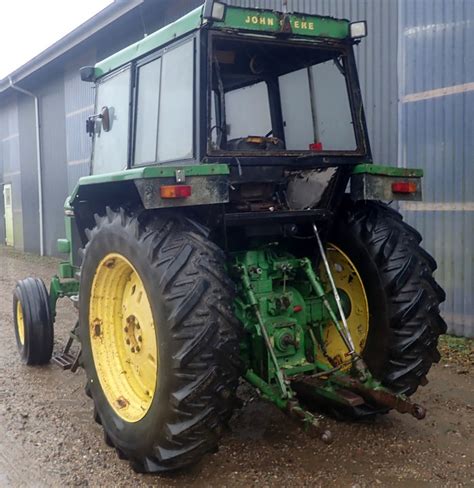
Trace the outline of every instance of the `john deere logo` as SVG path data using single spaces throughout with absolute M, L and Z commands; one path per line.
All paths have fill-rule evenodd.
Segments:
M 291 24 L 294 29 L 299 30 L 306 30 L 313 31 L 315 30 L 315 26 L 314 22 L 310 22 L 299 20 L 291 20 Z
M 275 26 L 275 22 L 274 18 L 269 17 L 257 16 L 247 16 L 244 23 L 254 25 Z
M 245 19 L 245 24 L 252 25 L 257 25 L 268 26 L 272 27 L 275 26 L 275 20 L 273 17 L 269 17 L 253 15 L 254 16 L 248 15 Z M 310 22 L 297 19 L 291 19 L 291 25 L 294 30 L 315 31 L 315 26 L 314 22 L 310 21 Z

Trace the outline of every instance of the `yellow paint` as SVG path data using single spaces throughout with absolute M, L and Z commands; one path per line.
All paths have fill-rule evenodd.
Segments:
M 248 15 L 245 19 L 244 24 L 255 25 L 268 26 L 272 27 L 275 26 L 275 21 L 274 17 L 268 17 L 264 15 L 254 15 L 252 16 Z M 298 19 L 291 19 L 290 21 L 292 28 L 301 31 L 315 31 L 315 24 L 316 23 Z
M 362 353 L 365 346 L 369 330 L 369 310 L 367 298 L 362 280 L 355 266 L 346 254 L 340 249 L 333 244 L 329 244 L 327 252 L 327 256 L 334 279 L 336 287 L 346 293 L 350 300 L 351 304 L 351 308 L 350 313 L 347 317 L 347 323 L 354 342 L 355 348 L 358 353 Z M 348 360 L 347 349 L 336 328 L 333 322 L 329 321 L 327 325 L 323 330 L 323 341 L 326 351 L 326 356 L 320 349 L 317 354 L 317 359 L 329 366 L 337 365 Z M 323 263 L 320 267 L 320 275 L 326 289 L 330 294 L 330 285 Z
M 153 400 L 157 384 L 159 362 L 156 330 L 148 295 L 140 276 L 129 260 L 118 253 L 113 253 L 106 256 L 97 267 L 93 282 L 89 307 L 90 338 L 95 368 L 103 391 L 109 403 L 114 410 L 124 421 L 132 423 L 140 421 L 148 412 Z
M 315 30 L 315 26 L 314 22 L 310 22 L 299 20 L 293 20 L 291 21 L 293 29 L 302 30 L 306 30 L 313 31 Z
M 19 340 L 21 345 L 24 346 L 25 340 L 25 332 L 24 319 L 22 307 L 20 301 L 17 301 L 16 317 L 16 321 L 18 333 Z
M 246 25 L 247 24 L 258 25 L 270 26 L 274 26 L 274 19 L 272 18 L 267 17 L 263 16 L 247 16 L 245 20 Z

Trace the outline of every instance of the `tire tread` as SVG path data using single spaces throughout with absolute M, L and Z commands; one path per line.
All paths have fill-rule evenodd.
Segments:
M 156 282 L 166 310 L 171 340 L 169 345 L 173 369 L 174 387 L 170 393 L 166 424 L 155 440 L 151 452 L 130 452 L 109 434 L 108 439 L 121 454 L 130 460 L 132 468 L 139 472 L 159 472 L 178 469 L 197 462 L 204 454 L 216 451 L 218 437 L 225 423 L 230 417 L 236 402 L 235 395 L 242 366 L 239 353 L 239 324 L 233 316 L 234 285 L 226 275 L 224 253 L 208 239 L 208 230 L 200 224 L 176 215 L 157 216 L 140 223 L 137 218 L 121 209 L 114 211 L 108 208 L 105 216 L 96 216 L 96 226 L 89 231 L 90 239 L 110 226 L 122 225 L 123 231 L 136 236 L 137 242 L 149 264 L 161 278 Z M 87 260 L 87 246 L 84 254 Z

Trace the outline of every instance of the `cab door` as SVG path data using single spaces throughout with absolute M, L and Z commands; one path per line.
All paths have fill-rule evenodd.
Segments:
M 4 204 L 5 213 L 4 215 L 5 223 L 6 237 L 5 242 L 7 246 L 14 246 L 13 218 L 12 199 L 12 189 L 11 184 L 5 184 L 3 188 Z

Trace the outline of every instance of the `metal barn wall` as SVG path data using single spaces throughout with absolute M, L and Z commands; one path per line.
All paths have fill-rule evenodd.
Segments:
M 2 143 L 1 120 L 2 116 L 0 111 L 0 246 L 5 244 L 6 238 L 5 220 L 3 216 L 5 212 L 4 206 L 3 185 L 3 168 L 2 147 L 3 143 Z M 0 109 L 1 112 L 1 106 Z
M 67 182 L 65 114 L 64 81 L 62 77 L 53 77 L 40 87 L 41 101 L 41 107 L 40 114 L 42 151 L 43 201 L 44 236 L 44 248 L 47 255 L 56 255 L 56 239 L 64 234 L 64 212 L 63 208 L 65 199 L 68 193 Z
M 16 248 L 23 249 L 23 226 L 22 203 L 21 166 L 20 165 L 20 145 L 19 118 L 17 101 L 17 97 L 13 96 L 0 107 L 0 155 L 1 165 L 0 182 L 1 186 L 0 197 L 2 201 L 1 207 L 2 211 L 0 215 L 2 229 L 0 232 L 3 236 L 2 245 L 5 241 L 5 229 L 3 205 L 3 184 L 12 184 L 12 196 L 14 235 L 14 244 Z
M 39 215 L 37 173 L 36 129 L 35 124 L 35 110 L 34 101 L 32 97 L 21 94 L 17 94 L 18 113 L 19 121 L 18 125 L 19 129 L 19 151 L 21 170 L 22 204 L 23 225 L 24 241 L 23 250 L 27 252 L 40 253 L 39 230 Z
M 383 164 L 397 165 L 398 131 L 398 115 L 397 111 L 398 101 L 397 61 L 398 45 L 398 1 L 394 0 L 288 0 L 289 11 L 311 13 L 349 19 L 353 21 L 360 20 L 367 20 L 369 36 L 355 49 L 358 63 L 359 73 L 374 161 Z M 265 8 L 282 10 L 282 0 L 228 0 L 226 3 L 238 6 Z
M 474 265 L 474 166 L 474 1 L 467 0 L 402 0 L 400 6 L 400 159 L 403 166 L 420 166 L 425 170 L 424 202 L 401 205 L 406 219 L 422 233 L 425 247 L 434 255 L 438 262 L 437 278 L 448 294 L 442 310 L 451 334 L 474 337 L 474 289 L 473 285 Z
M 423 167 L 426 171 L 424 203 L 401 206 L 405 216 L 425 236 L 424 245 L 439 261 L 438 280 L 448 292 L 444 312 L 452 334 L 474 335 L 473 275 L 474 193 L 470 186 L 474 183 L 473 165 L 468 159 L 474 152 L 474 49 L 474 0 L 288 0 L 289 10 L 368 21 L 369 37 L 355 48 L 375 162 Z M 81 176 L 88 173 L 90 142 L 84 130 L 85 117 L 92 112 L 94 93 L 90 85 L 80 82 L 78 68 L 103 58 L 181 15 L 202 0 L 151 0 L 144 3 L 142 14 L 135 9 L 67 54 L 53 67 L 49 66 L 22 86 L 41 95 L 45 229 L 45 250 L 47 254 L 56 254 L 55 240 L 63 235 L 63 202 Z M 39 253 L 39 234 L 37 216 L 37 184 L 33 104 L 31 98 L 13 93 L 0 105 L 0 185 L 12 182 L 15 248 Z M 283 0 L 226 0 L 231 4 L 247 7 L 282 9 Z M 4 221 L 0 218 L 0 242 L 4 242 Z M 0 216 L 3 216 L 3 195 L 0 194 Z
M 92 146 L 92 140 L 85 131 L 87 117 L 94 113 L 94 101 L 95 91 L 92 84 L 81 81 L 79 74 L 80 67 L 93 64 L 95 63 L 95 52 L 91 51 L 69 63 L 65 71 L 64 80 L 65 111 L 66 147 L 67 178 L 68 182 L 67 187 L 67 194 L 71 194 L 80 177 L 88 175 L 90 168 L 90 158 Z

